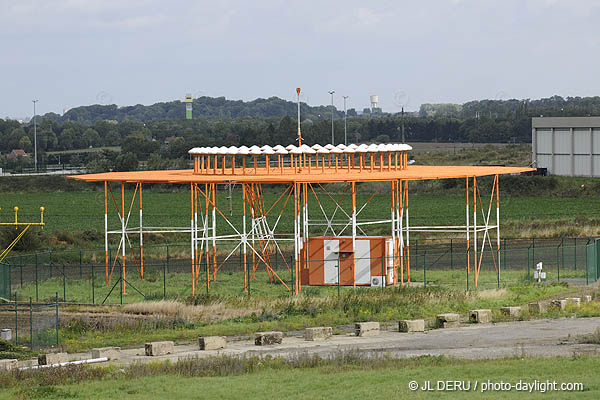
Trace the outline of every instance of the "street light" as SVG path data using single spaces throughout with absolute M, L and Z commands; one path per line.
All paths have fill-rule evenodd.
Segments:
M 344 145 L 348 146 L 347 145 L 347 116 L 346 101 L 349 96 L 343 96 L 344 102 Z
M 332 107 L 331 114 L 331 131 L 332 135 L 331 144 L 334 145 L 334 107 L 334 101 L 333 94 L 336 92 L 334 91 L 330 91 L 328 92 L 331 96 L 331 103 Z
M 40 100 L 34 99 L 36 100 L 32 100 L 33 104 L 33 109 L 34 129 L 34 164 L 36 173 L 38 169 L 37 164 L 37 142 L 36 121 L 36 103 Z

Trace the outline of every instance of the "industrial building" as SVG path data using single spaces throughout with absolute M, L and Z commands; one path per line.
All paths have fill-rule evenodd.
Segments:
M 548 174 L 568 176 L 585 176 L 596 177 L 600 176 L 600 117 L 533 117 L 532 122 L 532 158 L 533 166 L 547 169 Z

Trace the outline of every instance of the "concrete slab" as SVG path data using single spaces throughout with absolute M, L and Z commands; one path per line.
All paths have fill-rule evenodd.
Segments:
M 542 301 L 538 301 L 540 302 L 533 302 L 528 304 L 529 310 L 530 313 L 537 314 L 547 313 L 548 309 L 548 302 Z
M 145 352 L 146 356 L 160 356 L 168 354 L 172 354 L 174 351 L 174 341 L 161 341 L 159 342 L 150 342 L 145 344 Z
M 571 297 L 573 298 L 568 298 L 566 299 L 567 305 L 578 307 L 580 307 L 581 303 L 581 298 L 579 297 Z
M 422 319 L 417 319 L 415 320 L 400 320 L 399 323 L 399 332 L 407 332 L 405 333 L 414 332 L 424 332 L 425 328 L 425 321 Z
M 70 361 L 69 354 L 65 353 L 49 353 L 45 354 L 42 354 L 38 356 L 38 364 L 41 365 L 48 365 L 57 364 Z
M 444 313 L 436 316 L 436 327 L 441 328 L 454 328 L 460 326 L 460 315 L 455 313 Z
M 471 322 L 478 323 L 491 323 L 492 321 L 492 311 L 489 309 L 479 309 L 475 310 L 471 310 L 469 313 L 469 319 Z
M 206 337 L 201 337 L 198 339 L 199 349 L 202 350 L 214 350 L 225 349 L 227 346 L 227 338 L 224 336 L 210 336 Z
M 556 308 L 562 311 L 565 310 L 567 304 L 567 300 L 562 299 L 558 299 L 556 300 L 552 300 L 551 305 Z
M 8 328 L 5 328 L 0 330 L 0 340 L 11 341 L 12 339 L 12 330 Z
M 361 337 L 376 336 L 380 334 L 380 326 L 379 322 L 361 322 L 355 324 L 355 335 Z
M 121 348 L 119 347 L 105 347 L 101 348 L 95 348 L 91 350 L 91 357 L 94 358 L 101 358 L 105 357 L 109 359 L 110 360 L 118 360 L 120 357 L 121 352 Z
M 333 331 L 332 327 L 313 327 L 304 329 L 304 339 L 307 341 L 314 341 L 327 340 L 333 335 Z
M 257 332 L 255 335 L 255 345 L 260 346 L 277 344 L 281 344 L 283 339 L 283 333 L 279 331 L 271 331 L 267 332 Z
M 521 314 L 522 309 L 518 306 L 509 306 L 505 307 L 501 307 L 500 312 L 512 318 L 518 318 Z
M 16 368 L 17 368 L 17 363 L 18 363 L 17 359 L 0 359 L 0 370 L 10 370 Z

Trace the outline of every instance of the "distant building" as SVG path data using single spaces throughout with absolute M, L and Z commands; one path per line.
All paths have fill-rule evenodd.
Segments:
M 11 159 L 16 161 L 19 157 L 26 157 L 28 156 L 26 152 L 24 150 L 20 149 L 14 149 L 9 153 L 8 157 Z
M 546 168 L 549 174 L 568 176 L 581 176 L 600 177 L 600 117 L 533 117 L 532 122 L 532 158 L 533 166 L 540 168 Z

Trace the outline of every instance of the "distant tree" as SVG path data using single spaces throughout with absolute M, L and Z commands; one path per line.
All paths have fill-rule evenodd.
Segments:
M 133 171 L 137 169 L 138 165 L 138 161 L 134 153 L 120 153 L 116 158 L 114 168 L 115 171 Z

